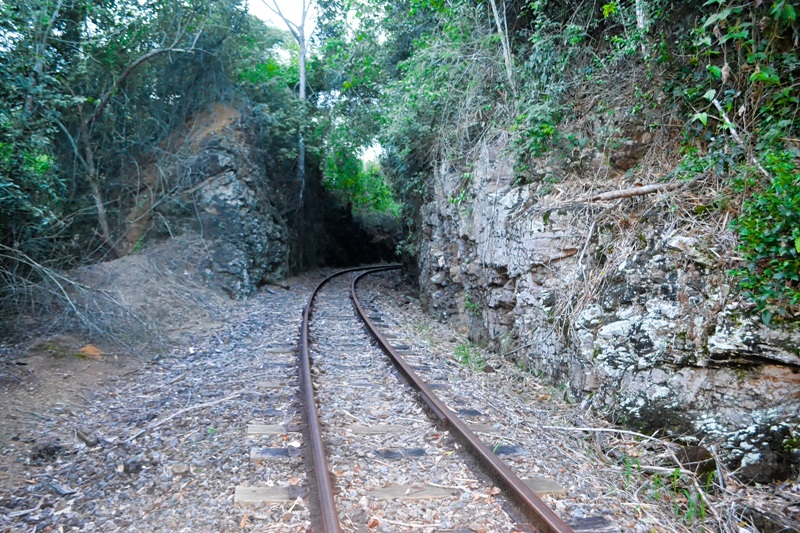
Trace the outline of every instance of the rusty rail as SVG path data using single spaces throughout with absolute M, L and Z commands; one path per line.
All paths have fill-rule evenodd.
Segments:
M 351 284 L 351 296 L 358 312 L 368 329 L 412 387 L 416 389 L 424 402 L 439 420 L 476 459 L 486 474 L 505 490 L 528 520 L 543 531 L 558 533 L 573 533 L 572 529 L 564 522 L 503 462 L 469 428 L 453 411 L 448 408 L 389 343 L 368 317 L 356 293 L 356 285 L 361 278 L 378 270 L 371 270 L 357 276 Z M 389 266 L 379 270 L 388 270 Z
M 342 533 L 335 502 L 333 485 L 328 467 L 327 456 L 323 440 L 311 375 L 308 335 L 309 323 L 314 298 L 324 285 L 334 277 L 371 267 L 357 267 L 336 272 L 321 281 L 311 293 L 304 309 L 300 332 L 300 371 L 299 371 L 301 398 L 305 408 L 303 414 L 305 421 L 307 448 L 307 458 L 314 476 L 309 479 L 314 485 L 316 498 L 311 498 L 312 505 L 320 522 L 313 530 L 322 533 Z M 370 271 L 373 272 L 400 267 L 393 265 L 384 267 L 372 267 Z

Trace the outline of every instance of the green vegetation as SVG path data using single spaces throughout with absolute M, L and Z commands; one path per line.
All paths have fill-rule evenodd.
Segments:
M 637 487 L 637 493 L 652 501 L 659 502 L 666 502 L 671 504 L 674 516 L 689 527 L 702 525 L 706 521 L 707 503 L 704 496 L 697 491 L 696 480 L 694 475 L 676 468 L 670 473 L 647 473 L 642 467 L 637 457 L 623 455 L 618 461 L 622 468 L 622 482 L 626 490 L 633 486 Z M 710 473 L 705 478 L 705 486 L 703 490 L 707 492 L 714 483 L 716 473 Z
M 337 195 L 343 204 L 351 203 L 357 213 L 387 213 L 393 216 L 398 216 L 401 210 L 400 205 L 396 200 L 381 166 L 373 161 L 362 161 L 353 151 L 349 151 L 340 145 L 335 151 L 330 151 L 327 156 L 324 167 L 323 184 Z
M 741 241 L 739 249 L 746 263 L 746 268 L 732 271 L 740 280 L 740 285 L 762 313 L 763 323 L 770 324 L 775 316 L 783 320 L 796 317 L 800 311 L 800 174 L 795 157 L 785 151 L 767 151 L 763 156 L 763 167 L 771 176 L 770 181 L 759 185 L 754 193 L 745 199 L 741 215 L 732 223 Z M 756 174 L 754 169 L 742 169 L 750 175 Z
M 545 164 L 580 173 L 581 153 L 592 148 L 612 153 L 630 141 L 626 129 L 638 121 L 652 134 L 674 135 L 682 128 L 682 153 L 666 154 L 677 159 L 670 175 L 690 183 L 717 176 L 722 186 L 711 201 L 693 208 L 698 217 L 729 216 L 739 237 L 744 265 L 731 271 L 767 321 L 793 319 L 798 311 L 797 201 L 798 117 L 797 75 L 800 64 L 794 45 L 799 35 L 795 4 L 783 1 L 739 5 L 723 0 L 713 0 L 700 4 L 675 4 L 659 0 L 578 4 L 548 0 L 497 2 L 506 17 L 499 27 L 486 2 L 409 0 L 393 4 L 363 0 L 345 4 L 331 1 L 320 4 L 330 20 L 348 20 L 351 29 L 324 41 L 334 53 L 325 56 L 337 72 L 358 74 L 342 80 L 342 105 L 357 119 L 341 121 L 365 140 L 379 138 L 385 152 L 381 165 L 404 205 L 406 224 L 413 232 L 419 206 L 428 197 L 435 166 L 446 162 L 454 172 L 469 176 L 477 144 L 501 131 L 512 134 L 518 184 L 536 183 L 538 196 L 550 193 L 563 176 L 538 170 Z M 471 189 L 462 183 L 448 200 L 458 208 L 468 200 Z M 594 131 L 577 131 L 571 125 L 576 120 L 595 121 Z M 670 214 L 677 216 L 679 205 L 671 205 Z
M 464 292 L 464 301 L 467 312 L 473 316 L 479 317 L 481 315 L 482 309 L 481 305 L 473 300 L 470 295 L 471 294 Z
M 123 222 L 122 209 L 134 203 L 138 190 L 135 160 L 151 153 L 192 113 L 220 99 L 230 86 L 224 73 L 241 58 L 237 54 L 251 34 L 252 23 L 239 0 L 183 2 L 164 0 L 143 3 L 136 0 L 114 0 L 109 2 L 26 0 L 0 3 L 0 213 L 0 305 L 17 301 L 17 289 L 43 276 L 43 269 L 69 266 L 115 255 L 115 230 Z
M 709 168 L 727 177 L 732 197 L 737 197 L 742 206 L 732 224 L 740 240 L 739 249 L 746 266 L 730 271 L 738 278 L 740 286 L 761 312 L 764 323 L 769 324 L 776 318 L 783 320 L 797 317 L 800 300 L 800 232 L 797 228 L 800 203 L 800 186 L 797 138 L 800 133 L 800 100 L 797 95 L 799 59 L 795 48 L 787 45 L 798 37 L 797 14 L 791 2 L 758 3 L 739 6 L 720 1 L 706 3 L 713 8 L 693 31 L 694 45 L 692 62 L 706 70 L 706 76 L 696 76 L 696 84 L 685 91 L 696 111 L 691 120 L 702 124 L 700 135 L 713 135 L 705 161 L 695 175 Z M 689 151 L 687 159 L 697 161 L 697 152 Z
M 457 360 L 463 365 L 468 367 L 473 370 L 481 371 L 485 368 L 486 364 L 477 347 L 471 343 L 464 343 L 466 344 L 461 344 L 455 348 L 455 355 Z
M 516 183 L 532 185 L 537 198 L 552 192 L 568 177 L 600 181 L 585 159 L 595 152 L 608 159 L 644 136 L 666 138 L 660 176 L 714 189 L 713 197 L 690 210 L 700 219 L 728 217 L 737 236 L 742 261 L 730 270 L 767 323 L 798 318 L 800 295 L 800 235 L 797 230 L 800 103 L 797 90 L 800 61 L 795 44 L 800 34 L 796 3 L 785 0 L 739 4 L 724 0 L 688 4 L 653 0 L 578 3 L 553 0 L 347 0 L 317 0 L 318 25 L 309 42 L 307 69 L 308 100 L 299 97 L 301 47 L 288 31 L 268 28 L 247 14 L 244 1 L 113 0 L 109 2 L 28 0 L 0 4 L 0 265 L 4 284 L 38 265 L 68 266 L 115 253 L 114 237 L 125 222 L 123 209 L 135 202 L 139 185 L 134 162 L 156 152 L 188 117 L 212 103 L 232 100 L 246 105 L 270 174 L 292 184 L 303 151 L 309 179 L 318 179 L 343 206 L 351 205 L 356 215 L 401 216 L 408 235 L 402 251 L 415 255 L 420 208 L 431 196 L 436 172 L 463 176 L 449 199 L 463 217 L 474 189 L 472 166 L 482 145 L 501 138 L 515 161 Z M 640 163 L 635 159 L 616 168 L 632 177 Z M 365 150 L 377 147 L 378 161 L 364 161 Z M 683 212 L 675 201 L 668 214 Z M 298 205 L 285 205 L 285 212 L 297 212 Z

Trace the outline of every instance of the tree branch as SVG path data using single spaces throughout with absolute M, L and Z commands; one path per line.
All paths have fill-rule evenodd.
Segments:
M 239 396 L 245 392 L 243 389 L 237 392 L 222 398 L 198 404 L 181 409 L 162 419 L 150 424 L 129 438 L 126 442 L 130 443 L 146 433 L 160 426 L 174 418 L 195 410 L 202 409 L 223 403 Z
M 114 82 L 112 86 L 103 96 L 100 102 L 92 113 L 85 121 L 85 125 L 87 128 L 101 115 L 111 98 L 119 87 L 136 68 L 157 56 L 167 53 L 189 53 L 195 50 L 196 43 L 202 31 L 202 26 L 191 46 L 185 49 L 177 47 L 178 42 L 182 39 L 186 32 L 186 28 L 180 29 L 172 44 L 168 47 L 151 50 L 131 63 Z M 192 16 L 187 22 L 187 28 L 191 20 Z
M 730 119 L 724 109 L 716 98 L 713 98 L 712 103 L 721 115 L 734 140 L 749 156 L 751 163 L 758 168 L 761 173 L 769 180 L 771 180 L 771 176 L 769 173 L 761 164 L 748 148 L 739 134 L 734 123 Z
M 664 192 L 674 190 L 680 187 L 684 183 L 676 182 L 661 184 L 654 184 L 607 192 L 590 197 L 588 201 L 605 201 L 623 198 L 628 198 L 645 195 L 653 193 Z
M 303 1 L 303 5 L 301 19 L 301 25 L 299 26 L 287 18 L 283 13 L 275 0 L 272 1 L 272 5 L 265 0 L 261 1 L 268 9 L 281 18 L 295 38 L 299 43 L 301 30 L 304 25 L 307 12 L 310 6 L 306 5 L 306 0 Z
M 87 172 L 90 170 L 88 165 L 85 159 L 81 156 L 80 151 L 74 138 L 69 132 L 62 122 L 58 119 L 54 119 L 55 122 L 65 135 L 73 149 L 75 157 L 79 160 L 84 167 Z

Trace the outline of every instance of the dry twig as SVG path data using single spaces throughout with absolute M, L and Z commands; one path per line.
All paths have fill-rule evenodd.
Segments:
M 239 396 L 245 392 L 243 389 L 233 394 L 219 399 L 195 405 L 181 409 L 170 415 L 156 422 L 149 425 L 128 439 L 128 444 L 146 433 L 164 424 L 174 418 L 192 411 L 209 407 L 228 401 Z
M 675 190 L 684 184 L 677 182 L 661 184 L 653 184 L 614 191 L 605 192 L 594 196 L 589 199 L 593 202 L 600 201 L 604 201 L 641 196 L 653 193 L 665 192 Z

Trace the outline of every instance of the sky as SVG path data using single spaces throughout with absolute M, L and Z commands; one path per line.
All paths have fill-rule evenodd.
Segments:
M 270 24 L 281 29 L 286 29 L 284 22 L 276 15 L 266 7 L 263 0 L 248 0 L 249 10 L 253 14 Z M 302 7 L 302 1 L 298 0 L 278 0 L 278 4 L 281 10 L 288 19 L 297 24 L 301 21 Z M 313 4 L 306 24 L 306 37 L 310 36 L 314 28 L 315 16 L 315 10 Z M 271 4 L 273 0 L 267 0 Z

